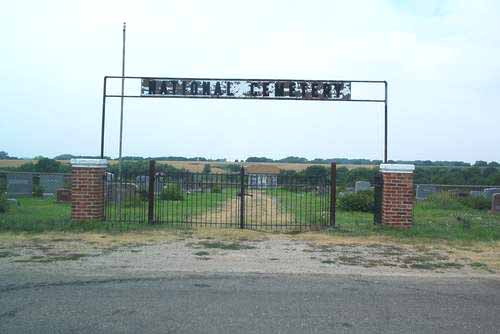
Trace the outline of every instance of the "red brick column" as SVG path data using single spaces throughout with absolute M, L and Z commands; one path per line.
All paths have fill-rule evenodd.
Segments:
M 414 165 L 392 164 L 381 164 L 380 168 L 381 178 L 381 185 L 380 216 L 380 224 L 396 227 L 411 227 L 413 220 L 414 194 L 413 187 Z
M 97 220 L 104 220 L 104 177 L 107 165 L 107 160 L 103 159 L 71 159 L 72 171 L 71 218 L 76 221 Z

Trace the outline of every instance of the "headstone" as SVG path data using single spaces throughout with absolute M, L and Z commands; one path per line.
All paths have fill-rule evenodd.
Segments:
M 436 193 L 438 192 L 438 188 L 436 186 L 432 185 L 417 185 L 416 192 L 416 199 L 419 200 L 424 200 L 428 198 L 431 194 Z
M 69 189 L 59 188 L 61 189 L 57 189 L 56 194 L 56 198 L 57 202 L 68 203 L 66 202 L 71 202 L 71 190 Z
M 483 192 L 482 191 L 472 190 L 471 190 L 469 194 L 469 196 L 474 197 L 479 197 L 483 196 Z
M 500 187 L 498 187 L 493 188 L 487 188 L 483 190 L 484 194 L 488 199 L 492 199 L 493 194 L 498 193 L 500 193 Z
M 114 178 L 114 174 L 109 172 L 106 172 L 106 182 L 113 182 Z
M 106 201 L 117 202 L 135 198 L 139 190 L 139 188 L 136 184 L 132 183 L 108 183 L 106 187 Z
M 145 191 L 149 189 L 149 176 L 147 175 L 141 175 L 136 177 L 136 185 L 138 186 L 138 190 L 143 191 Z
M 9 199 L 7 199 L 7 201 L 13 204 L 18 207 L 20 207 L 20 203 L 17 199 L 11 198 Z
M 33 189 L 33 176 L 31 173 L 21 174 L 7 173 L 7 194 L 9 197 L 22 196 L 31 196 Z
M 494 193 L 492 197 L 492 206 L 491 211 L 495 213 L 500 213 L 500 193 Z
M 149 176 L 147 175 L 140 175 L 136 177 L 136 183 L 139 184 L 149 184 Z
M 356 192 L 370 190 L 370 186 L 371 186 L 370 182 L 366 181 L 356 181 L 354 191 Z
M 56 193 L 57 189 L 65 187 L 64 186 L 64 175 L 60 174 L 41 174 L 40 177 L 40 185 L 43 189 L 43 193 L 46 194 L 51 195 Z

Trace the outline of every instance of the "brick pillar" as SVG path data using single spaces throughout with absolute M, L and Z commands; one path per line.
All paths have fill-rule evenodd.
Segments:
M 107 159 L 71 159 L 72 171 L 71 218 L 76 221 L 97 220 L 104 220 L 104 177 L 107 165 Z
M 413 220 L 414 194 L 413 187 L 414 165 L 398 164 L 380 164 L 380 174 L 377 186 L 380 187 L 379 192 L 380 197 L 377 204 L 379 205 L 378 218 L 376 214 L 377 222 L 386 225 L 396 227 L 411 227 Z

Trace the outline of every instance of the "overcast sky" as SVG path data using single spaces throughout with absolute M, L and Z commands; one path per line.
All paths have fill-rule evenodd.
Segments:
M 400 1 L 396 0 L 364 1 L 272 1 L 268 0 L 234 1 L 33 1 L 3 1 L 0 16 L 0 148 L 13 156 L 26 157 L 37 155 L 53 156 L 62 153 L 97 155 L 99 151 L 103 75 L 120 75 L 122 22 L 127 21 L 127 45 L 126 74 L 144 76 L 387 80 L 389 84 L 389 159 L 474 160 L 500 161 L 500 33 L 500 1 Z M 276 158 L 292 155 L 314 158 L 341 157 L 383 159 L 383 104 L 297 101 L 226 101 L 179 99 L 131 99 L 125 101 L 123 155 L 160 156 L 174 155 L 237 159 L 258 155 Z M 119 99 L 108 100 L 105 155 L 118 156 Z M 139 82 L 129 82 L 128 89 L 139 90 Z

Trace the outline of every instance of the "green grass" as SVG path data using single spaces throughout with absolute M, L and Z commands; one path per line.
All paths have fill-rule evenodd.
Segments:
M 459 269 L 463 267 L 463 265 L 458 263 L 452 262 L 419 262 L 410 265 L 410 268 L 419 269 L 431 270 L 440 269 Z
M 206 256 L 210 255 L 209 252 L 205 251 L 197 251 L 199 252 L 195 252 L 194 255 L 199 256 Z
M 474 262 L 470 264 L 471 267 L 478 270 L 483 270 L 491 273 L 495 273 L 495 271 L 489 268 L 487 264 L 486 263 L 478 262 Z
M 162 222 L 177 223 L 181 223 L 187 221 L 193 217 L 210 212 L 211 210 L 224 204 L 225 202 L 236 198 L 237 189 L 225 189 L 221 193 L 203 192 L 195 192 L 184 195 L 184 200 L 175 201 L 171 200 L 158 200 L 155 205 L 156 212 L 154 216 Z M 121 209 L 121 220 L 143 223 L 147 222 L 147 201 L 136 200 L 125 204 Z M 119 209 L 118 205 L 111 204 L 107 209 L 113 220 L 119 220 Z
M 196 244 L 198 245 L 208 249 L 212 249 L 233 250 L 253 249 L 257 248 L 254 246 L 242 244 L 243 243 L 233 242 L 229 243 L 217 241 L 212 242 L 208 241 L 203 241 Z
M 397 229 L 373 225 L 373 214 L 368 213 L 337 211 L 337 227 L 326 230 L 328 234 L 355 236 L 384 235 L 397 238 L 461 241 L 500 241 L 500 215 L 492 214 L 485 210 L 480 210 L 452 207 L 440 208 L 425 202 L 418 202 L 414 211 L 414 226 L 409 229 Z M 56 203 L 54 199 L 21 198 L 19 208 L 11 203 L 9 212 L 0 214 L 0 232 L 28 232 L 35 233 L 53 231 L 84 232 L 88 231 L 99 232 L 122 232 L 144 230 L 169 229 L 189 229 L 189 225 L 177 224 L 164 224 L 150 225 L 143 222 L 135 223 L 102 222 L 94 221 L 79 223 L 70 220 L 70 204 Z M 199 214 L 221 205 L 226 201 L 236 198 L 236 190 L 226 190 L 220 194 L 203 193 L 191 194 L 183 201 L 168 201 L 170 217 L 180 222 L 187 217 L 186 213 L 193 215 Z M 325 213 L 325 203 L 320 203 L 319 197 L 313 193 L 304 196 L 304 201 L 300 202 L 287 201 L 286 196 L 292 196 L 282 191 L 273 189 L 272 193 L 280 204 L 292 211 L 298 221 L 303 218 L 305 222 L 319 223 Z M 294 197 L 299 194 L 293 193 Z
M 412 228 L 408 229 L 397 229 L 388 227 L 373 225 L 373 214 L 365 213 L 337 211 L 337 228 L 329 230 L 329 233 L 351 235 L 355 236 L 374 235 L 384 235 L 400 238 L 436 239 L 449 240 L 474 241 L 496 241 L 500 240 L 500 215 L 490 213 L 484 210 L 465 209 L 463 208 L 458 209 L 454 208 L 446 209 L 437 208 L 424 202 L 418 202 L 414 210 L 414 224 Z
M 123 232 L 138 230 L 165 228 L 173 228 L 167 224 L 152 225 L 141 223 L 131 223 L 127 224 L 108 222 L 95 221 L 81 222 L 74 222 L 70 219 L 71 209 L 70 204 L 62 203 L 57 203 L 54 199 L 50 198 L 41 199 L 37 198 L 19 198 L 20 207 L 11 204 L 7 213 L 0 214 L 0 232 L 25 232 L 29 233 L 54 232 Z
M 327 225 L 329 220 L 329 204 L 327 194 L 319 195 L 314 192 L 296 192 L 284 189 L 269 189 L 266 191 L 267 195 L 275 198 L 283 213 L 292 212 L 296 222 L 291 224 L 304 225 Z

